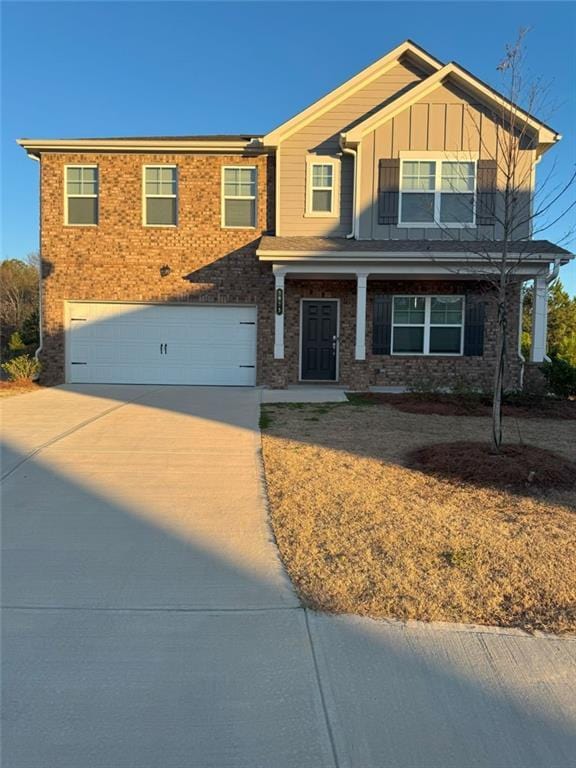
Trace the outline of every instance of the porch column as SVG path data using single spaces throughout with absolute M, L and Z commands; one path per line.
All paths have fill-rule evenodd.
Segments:
M 538 363 L 543 362 L 546 358 L 547 344 L 547 300 L 548 286 L 546 278 L 535 278 L 534 285 L 533 310 L 532 323 L 532 340 L 530 354 L 530 361 Z
M 285 274 L 283 271 L 278 271 L 274 270 L 275 280 L 274 305 L 275 319 L 274 354 L 274 359 L 284 359 L 284 296 Z
M 367 283 L 367 273 L 357 273 L 357 292 L 356 315 L 356 333 L 355 356 L 356 360 L 366 360 L 366 305 Z

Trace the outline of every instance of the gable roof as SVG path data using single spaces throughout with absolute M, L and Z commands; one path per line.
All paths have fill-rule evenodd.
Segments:
M 460 89 L 487 104 L 502 109 L 513 109 L 532 131 L 539 143 L 540 155 L 561 138 L 561 135 L 547 125 L 513 103 L 488 85 L 454 62 L 450 62 L 387 105 L 356 125 L 344 135 L 343 140 L 350 145 L 356 144 L 365 136 L 376 129 L 414 103 L 449 81 L 457 85 Z
M 406 40 L 387 54 L 315 102 L 311 105 L 264 136 L 263 143 L 267 146 L 276 146 L 295 132 L 357 91 L 380 77 L 399 63 L 400 59 L 408 60 L 430 72 L 436 72 L 442 68 L 442 63 L 411 40 Z

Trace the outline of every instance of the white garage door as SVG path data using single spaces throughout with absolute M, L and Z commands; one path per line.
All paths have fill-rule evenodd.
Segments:
M 256 373 L 256 307 L 89 303 L 69 303 L 68 380 L 75 383 L 187 384 L 210 385 L 254 385 Z

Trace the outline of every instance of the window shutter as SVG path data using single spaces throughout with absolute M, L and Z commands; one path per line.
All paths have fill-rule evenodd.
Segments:
M 398 223 L 399 192 L 400 182 L 400 159 L 381 159 L 379 163 L 379 187 L 378 224 L 390 224 L 394 225 Z
M 484 345 L 485 303 L 477 296 L 467 296 L 465 302 L 464 348 L 464 356 L 482 356 Z
M 372 350 L 373 354 L 385 355 L 390 354 L 391 340 L 392 310 L 392 295 L 381 295 L 374 298 L 373 307 Z
M 495 221 L 495 204 L 497 172 L 497 164 L 495 160 L 479 160 L 477 164 L 477 190 L 476 213 L 476 225 L 494 225 Z

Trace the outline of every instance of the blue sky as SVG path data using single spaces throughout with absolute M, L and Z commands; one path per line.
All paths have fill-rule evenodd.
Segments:
M 2 7 L 2 172 L 3 258 L 19 258 L 38 248 L 38 168 L 15 143 L 17 137 L 61 137 L 248 132 L 261 134 L 280 123 L 409 37 L 443 61 L 456 61 L 496 88 L 499 83 L 496 67 L 506 44 L 514 39 L 519 26 L 532 27 L 528 40 L 528 69 L 551 84 L 552 99 L 559 105 L 552 115 L 543 115 L 565 138 L 538 167 L 544 175 L 554 154 L 562 179 L 576 162 L 576 5 L 569 2 L 314 2 L 210 2 L 77 2 L 3 2 Z M 564 285 L 576 296 L 576 263 L 561 270 Z M 558 242 L 570 224 L 566 220 L 541 236 Z

